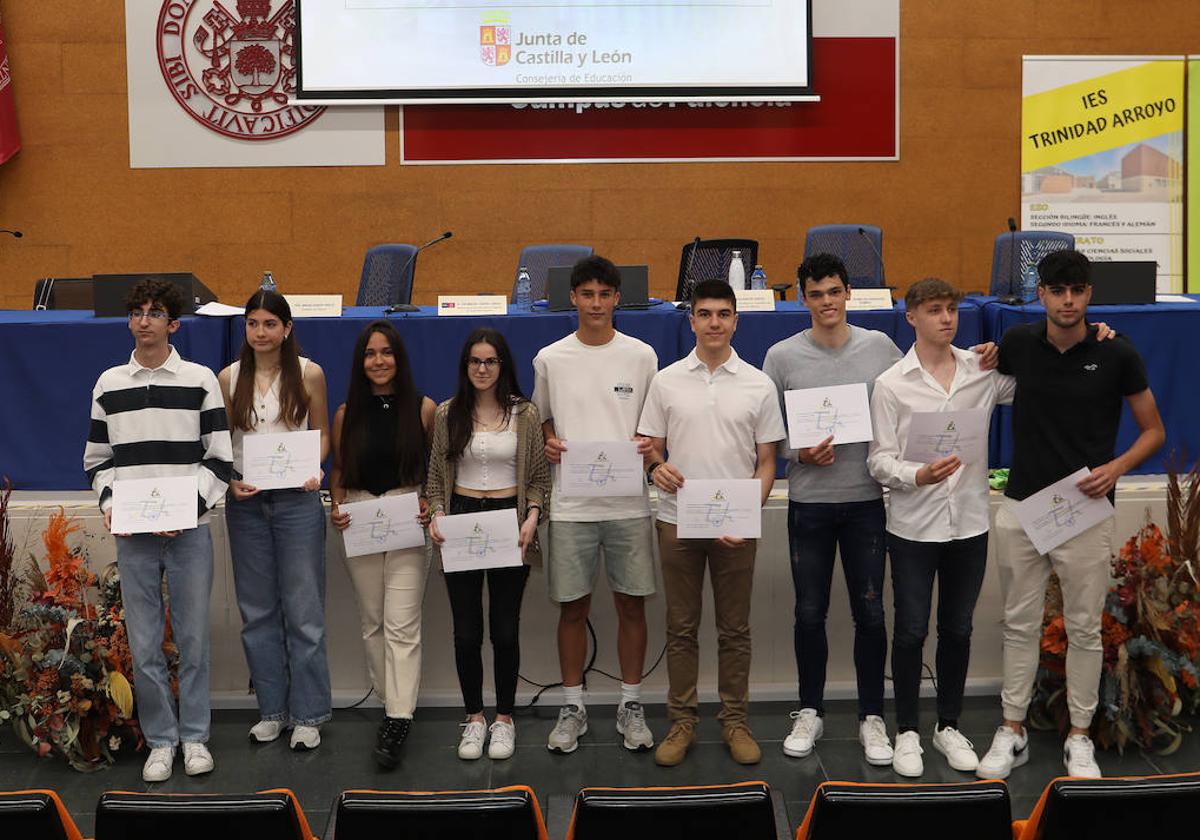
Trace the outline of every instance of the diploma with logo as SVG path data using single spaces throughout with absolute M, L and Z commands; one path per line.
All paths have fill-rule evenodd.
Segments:
M 984 409 L 937 412 L 915 412 L 911 415 L 907 440 L 902 459 L 927 464 L 955 454 L 965 465 L 987 460 L 989 410 Z
M 873 441 L 873 434 L 866 383 L 851 384 L 785 391 L 784 393 L 790 446 L 794 449 L 812 447 L 833 436 L 835 444 Z
M 517 517 L 514 509 L 503 509 L 476 513 L 442 516 L 437 519 L 438 528 L 445 540 L 440 549 L 444 571 L 451 572 L 517 566 L 522 564 Z
M 242 438 L 243 460 L 242 481 L 260 490 L 300 488 L 311 478 L 320 477 L 320 430 L 307 430 L 281 433 L 247 434 Z
M 187 476 L 114 480 L 112 488 L 111 531 L 115 534 L 152 533 L 193 529 L 197 527 L 198 513 L 198 487 L 195 474 Z
M 1015 510 L 1018 520 L 1038 552 L 1045 554 L 1077 535 L 1113 516 L 1115 510 L 1107 497 L 1093 498 L 1081 492 L 1075 484 L 1090 474 L 1090 470 L 1085 467 L 1019 502 Z
M 417 493 L 407 493 L 357 502 L 344 503 L 339 506 L 341 512 L 351 514 L 350 525 L 342 532 L 346 557 L 352 557 L 407 548 L 422 547 L 425 543 L 424 530 L 418 521 L 419 511 L 419 502 Z
M 677 492 L 677 537 L 682 538 L 717 538 L 722 537 L 757 538 L 761 537 L 761 501 L 762 483 L 757 479 L 692 479 L 687 477 Z
M 642 456 L 637 453 L 637 444 L 633 441 L 586 442 L 573 439 L 567 442 L 567 448 L 562 457 L 560 476 L 560 491 L 563 496 L 574 497 L 615 497 L 641 496 L 646 491 Z

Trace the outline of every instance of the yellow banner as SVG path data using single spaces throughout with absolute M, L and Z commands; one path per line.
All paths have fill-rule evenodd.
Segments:
M 1184 70 L 1181 61 L 1154 61 L 1092 79 L 1024 97 L 1022 109 L 1022 172 L 1026 173 L 1184 129 Z

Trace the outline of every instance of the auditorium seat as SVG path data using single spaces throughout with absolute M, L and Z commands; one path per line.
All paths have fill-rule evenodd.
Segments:
M 1095 840 L 1174 837 L 1182 831 L 1194 830 L 1200 810 L 1200 772 L 1177 775 L 1091 779 L 1064 777 L 1051 780 L 1028 819 L 1014 822 L 1012 836 L 1017 840 L 1074 840 L 1080 838 Z
M 584 788 L 577 795 L 566 840 L 690 840 L 707 837 L 743 840 L 777 840 L 777 833 L 769 786 L 764 782 L 752 781 L 726 785 L 695 787 L 609 788 L 596 787 Z
M 691 289 L 697 282 L 708 279 L 718 279 L 727 280 L 733 251 L 741 251 L 747 289 L 754 269 L 758 262 L 758 242 L 752 239 L 736 238 L 695 240 L 682 246 L 675 298 L 679 301 L 690 300 Z
M 81 833 L 56 793 L 48 790 L 25 790 L 27 791 L 0 792 L 0 838 L 36 838 L 40 840 L 81 840 Z
M 522 266 L 526 268 L 530 275 L 530 299 L 536 301 L 547 297 L 546 287 L 548 272 L 551 267 L 564 266 L 572 266 L 580 260 L 593 254 L 593 247 L 575 244 L 539 244 L 525 246 L 520 253 L 517 268 L 514 277 L 511 300 L 516 299 L 516 279 Z
M 288 789 L 275 789 L 252 794 L 173 794 L 109 792 L 102 795 L 97 805 L 95 840 L 315 840 L 304 814 L 294 794 Z
M 851 288 L 880 288 L 885 286 L 884 276 L 882 231 L 878 226 L 857 224 L 830 224 L 809 228 L 806 234 L 804 256 L 805 260 L 816 254 L 825 253 L 837 256 L 845 264 Z
M 1006 232 L 996 235 L 994 245 L 989 295 L 1000 296 L 1018 293 L 1021 273 L 1027 267 L 1031 266 L 1035 268 L 1042 258 L 1055 251 L 1072 249 L 1076 246 L 1073 234 L 1047 231 L 1019 231 L 1014 233 Z
M 325 840 L 373 840 L 386 837 L 407 840 L 530 840 L 547 840 L 547 832 L 539 803 L 532 789 L 522 784 L 492 790 L 432 792 L 392 792 L 361 790 L 345 790 L 335 802 Z
M 399 243 L 377 245 L 368 250 L 364 259 L 355 306 L 386 306 L 411 303 L 415 270 L 417 248 L 410 244 Z
M 998 780 L 954 784 L 871 784 L 844 782 L 825 782 L 820 785 L 797 832 L 796 840 L 845 840 L 849 838 L 892 837 L 920 837 L 924 840 L 948 840 L 968 837 L 972 840 L 1010 840 L 1012 828 L 1011 805 L 1007 786 Z

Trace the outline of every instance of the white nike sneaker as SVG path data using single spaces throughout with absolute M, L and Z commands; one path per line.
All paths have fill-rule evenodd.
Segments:
M 1094 744 L 1087 735 L 1072 735 L 1065 740 L 1064 747 L 1064 764 L 1069 776 L 1085 778 L 1102 778 L 1102 773 L 1094 757 Z
M 933 741 L 934 748 L 945 756 L 951 768 L 963 772 L 973 772 L 977 770 L 979 762 L 972 743 L 956 729 L 948 726 L 940 729 L 935 726 Z
M 1029 757 L 1027 733 L 1018 734 L 1007 726 L 1001 725 L 997 730 L 989 749 L 979 762 L 976 771 L 977 776 L 984 779 L 1006 779 L 1014 768 L 1025 764 Z

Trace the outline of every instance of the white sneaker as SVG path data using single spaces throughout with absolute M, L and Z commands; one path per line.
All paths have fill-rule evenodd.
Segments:
M 1064 763 L 1068 776 L 1087 778 L 1102 778 L 1102 773 L 1094 757 L 1094 744 L 1087 735 L 1072 735 L 1065 740 L 1064 747 Z
M 923 773 L 923 762 L 922 758 L 923 750 L 920 744 L 918 731 L 909 730 L 897 734 L 895 742 L 894 754 L 891 762 L 894 771 L 899 775 L 911 778 L 920 777 Z
M 261 720 L 250 729 L 249 734 L 250 740 L 259 743 L 266 743 L 274 741 L 281 735 L 285 728 L 284 722 L 275 720 Z
M 573 704 L 561 706 L 557 723 L 549 735 L 547 747 L 550 751 L 564 754 L 568 754 L 576 750 L 578 746 L 578 738 L 587 732 L 587 713 L 585 709 Z
M 1014 768 L 1025 764 L 1029 759 L 1028 736 L 1024 731 L 1019 735 L 1007 726 L 1003 725 L 998 728 L 989 749 L 978 763 L 976 775 L 984 779 L 1006 779 Z
M 783 743 L 783 751 L 785 755 L 796 757 L 807 757 L 813 750 L 815 742 L 823 735 L 823 719 L 814 708 L 804 708 L 798 711 L 791 712 L 790 717 L 793 721 L 791 732 L 785 739 Z
M 510 758 L 513 754 L 515 747 L 515 725 L 510 722 L 497 720 L 489 727 L 490 737 L 488 752 L 489 759 L 502 760 Z
M 956 729 L 952 727 L 938 728 L 935 724 L 935 730 L 933 738 L 933 747 L 945 756 L 951 768 L 963 772 L 973 772 L 978 768 L 979 762 L 972 743 Z
M 876 715 L 869 715 L 860 723 L 859 736 L 867 762 L 876 766 L 882 766 L 891 765 L 893 758 L 893 749 L 883 719 Z
M 459 725 L 463 730 L 457 752 L 459 758 L 465 760 L 476 760 L 482 756 L 484 744 L 487 734 L 487 726 L 486 721 L 470 720 Z
M 639 752 L 646 751 L 653 747 L 653 737 L 645 722 L 644 709 L 639 702 L 635 701 L 618 705 L 616 720 L 616 728 L 618 733 L 624 736 L 623 745 L 627 750 Z
M 183 742 L 182 747 L 185 773 L 189 776 L 201 775 L 211 772 L 214 768 L 214 761 L 205 744 L 197 742 Z
M 152 748 L 144 764 L 142 774 L 144 782 L 166 782 L 172 776 L 172 768 L 175 755 L 175 746 Z
M 290 740 L 290 748 L 297 751 L 312 750 L 317 748 L 321 744 L 320 732 L 318 727 L 297 724 L 294 728 Z

